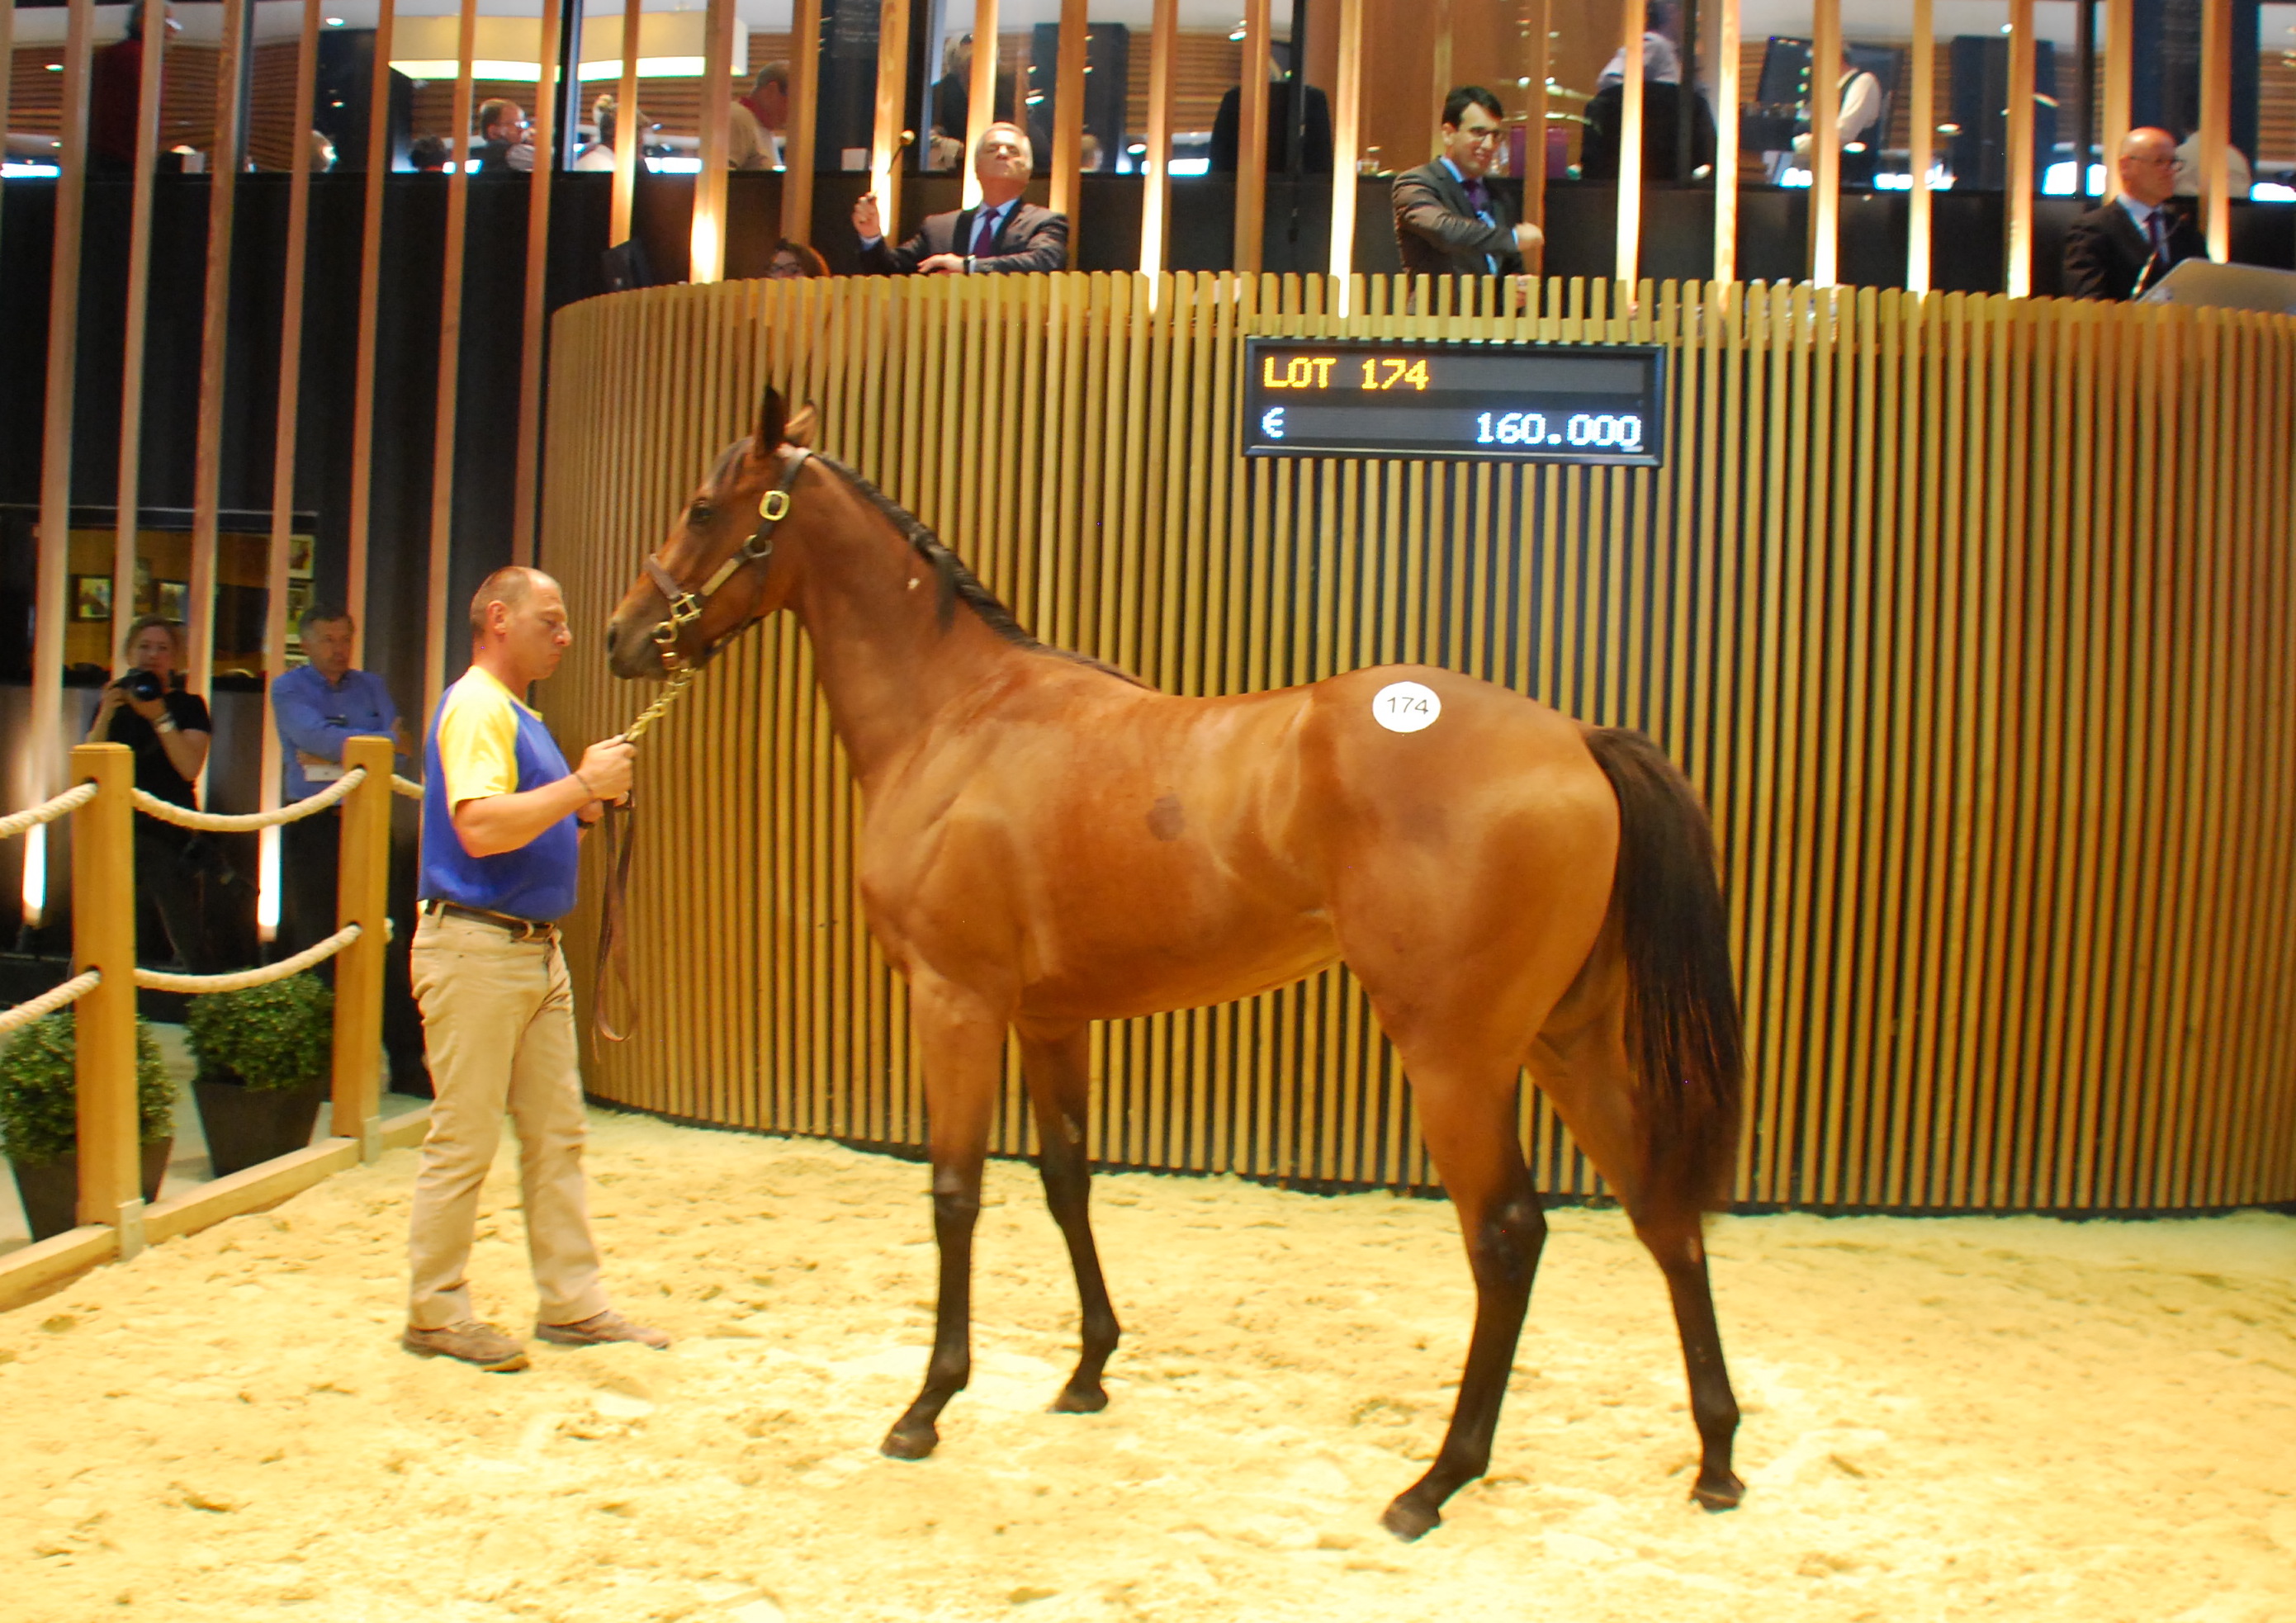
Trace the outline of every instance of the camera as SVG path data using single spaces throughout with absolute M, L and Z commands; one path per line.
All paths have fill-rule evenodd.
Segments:
M 150 670 L 137 669 L 129 672 L 112 684 L 137 701 L 148 702 L 161 698 L 166 689 L 162 678 Z

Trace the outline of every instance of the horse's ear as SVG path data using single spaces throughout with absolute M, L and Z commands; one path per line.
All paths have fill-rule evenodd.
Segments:
M 769 387 L 764 391 L 758 423 L 752 438 L 752 454 L 762 457 L 771 455 L 783 444 L 786 418 L 785 402 L 777 390 Z
M 814 404 L 808 402 L 789 414 L 783 430 L 783 437 L 787 443 L 809 448 L 812 445 L 817 424 L 817 414 Z

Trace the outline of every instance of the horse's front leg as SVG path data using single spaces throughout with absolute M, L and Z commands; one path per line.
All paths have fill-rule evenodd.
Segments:
M 881 1447 L 889 1456 L 913 1460 L 926 1457 L 939 1442 L 936 1421 L 949 1399 L 968 1384 L 970 1369 L 969 1321 L 972 1238 L 980 1204 L 982 1170 L 1004 1037 L 1005 1023 L 977 994 L 935 977 L 918 973 L 912 981 L 912 1015 L 922 1049 L 928 1116 L 935 1232 L 940 1260 L 935 1343 L 921 1393 L 893 1426 Z
M 1040 1140 L 1039 1167 L 1049 1209 L 1067 1244 L 1079 1292 L 1082 1353 L 1077 1368 L 1052 1406 L 1054 1413 L 1099 1413 L 1108 1403 L 1101 1373 L 1119 1342 L 1120 1329 L 1108 1294 L 1089 1223 L 1090 1170 L 1086 1138 L 1089 1119 L 1088 1029 L 1082 1027 L 1049 1038 L 1021 1031 L 1023 1068 Z

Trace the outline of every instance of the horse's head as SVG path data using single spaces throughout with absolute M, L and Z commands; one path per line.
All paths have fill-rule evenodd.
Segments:
M 607 633 L 611 668 L 622 678 L 662 675 L 680 665 L 701 664 L 737 633 L 783 606 L 791 586 L 790 567 L 775 561 L 775 530 L 791 511 L 796 480 L 814 430 L 815 414 L 810 405 L 789 413 L 780 394 L 768 389 L 754 434 L 729 448 L 694 495 L 614 612 Z

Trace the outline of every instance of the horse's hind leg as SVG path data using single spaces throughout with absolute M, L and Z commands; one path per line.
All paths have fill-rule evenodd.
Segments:
M 1685 1364 L 1692 1414 L 1702 1444 L 1701 1465 L 1692 1496 L 1710 1512 L 1733 1509 L 1743 1496 L 1743 1484 L 1731 1468 L 1739 1412 L 1726 1372 L 1702 1241 L 1702 1213 L 1694 1207 L 1668 1209 L 1651 1198 L 1643 1169 L 1646 1157 L 1636 1125 L 1633 1102 L 1634 1074 L 1624 1046 L 1624 994 L 1613 985 L 1598 1010 L 1565 1031 L 1548 1030 L 1530 1051 L 1531 1070 L 1578 1143 L 1616 1191 L 1667 1283 Z
M 881 1448 L 897 1459 L 922 1459 L 938 1445 L 937 1418 L 949 1399 L 970 1381 L 969 1301 L 972 1238 L 980 1204 L 982 1170 L 1004 1037 L 1004 1020 L 964 988 L 922 973 L 912 978 L 912 1012 L 922 1050 L 928 1113 L 935 1230 L 940 1259 L 935 1342 L 922 1391 L 889 1432 Z
M 1440 1522 L 1440 1507 L 1458 1488 L 1485 1472 L 1546 1230 L 1545 1217 L 1519 1146 L 1516 1123 L 1517 1066 L 1511 1061 L 1471 1070 L 1429 1068 L 1406 1050 L 1402 1057 L 1412 1080 L 1427 1147 L 1459 1217 L 1478 1298 L 1472 1337 L 1454 1414 L 1436 1459 L 1423 1478 L 1390 1504 L 1382 1522 L 1401 1539 L 1415 1539 Z
M 1085 1144 L 1089 1109 L 1088 1042 L 1086 1028 L 1051 1037 L 1021 1037 L 1023 1067 L 1040 1140 L 1039 1168 L 1050 1211 L 1067 1244 L 1079 1294 L 1082 1349 L 1078 1365 L 1051 1407 L 1058 1413 L 1098 1413 L 1108 1403 L 1101 1379 L 1106 1361 L 1118 1345 L 1120 1329 L 1110 1301 L 1089 1222 L 1090 1168 Z

